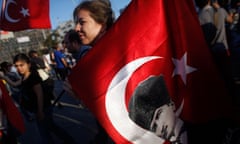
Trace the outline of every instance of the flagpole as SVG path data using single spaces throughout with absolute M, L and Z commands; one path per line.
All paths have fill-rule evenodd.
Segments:
M 0 19 L 1 19 L 3 14 L 5 10 L 6 2 L 6 0 L 2 0 L 1 3 L 0 15 Z

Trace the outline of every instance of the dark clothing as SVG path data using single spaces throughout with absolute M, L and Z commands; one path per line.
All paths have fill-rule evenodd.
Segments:
M 35 57 L 31 58 L 31 65 L 32 63 L 31 67 L 35 69 L 42 68 L 42 69 L 46 68 L 45 64 L 43 59 L 39 57 Z
M 75 61 L 79 61 L 91 48 L 90 46 L 81 46 L 80 51 L 77 53 L 72 53 L 73 58 L 77 60 Z
M 54 80 L 50 78 L 48 78 L 48 79 L 44 81 L 41 83 L 44 95 L 45 100 L 46 102 L 44 103 L 48 103 L 45 105 L 49 106 L 50 105 L 50 101 L 54 99 L 54 93 L 53 95 L 54 87 Z
M 68 71 L 70 71 L 66 68 L 55 68 L 55 70 L 56 74 L 60 76 L 61 80 L 65 80 L 68 74 Z
M 37 73 L 31 73 L 28 78 L 22 81 L 21 94 L 21 106 L 23 106 L 23 108 L 31 112 L 32 112 L 36 113 L 38 108 L 37 107 L 37 97 L 33 89 L 34 86 L 41 83 L 42 81 L 40 77 Z
M 36 121 L 41 138 L 41 143 L 43 144 L 47 144 L 52 142 L 51 136 L 50 132 L 54 132 L 54 134 L 64 141 L 64 143 L 70 142 L 68 143 L 74 144 L 73 138 L 66 132 L 60 127 L 55 124 L 53 120 L 53 110 L 51 106 L 51 97 L 53 97 L 53 89 L 54 87 L 53 82 L 55 82 L 50 80 L 52 79 L 48 79 L 43 82 L 37 72 L 32 72 L 26 80 L 22 81 L 22 86 L 21 90 L 22 94 L 22 100 L 21 105 L 23 108 L 23 113 L 26 118 L 31 121 L 35 119 L 37 114 L 38 108 L 37 96 L 34 91 L 33 87 L 38 84 L 41 84 L 43 91 L 43 99 L 44 105 L 43 109 L 44 115 L 44 119 L 42 120 L 38 120 Z
M 38 73 L 36 72 L 31 72 L 31 73 L 28 78 L 22 81 L 21 90 L 21 106 L 25 109 L 31 112 L 32 112 L 36 113 L 38 110 L 37 96 L 33 89 L 34 86 L 38 84 L 41 84 L 42 86 L 42 80 Z M 49 100 L 48 95 L 45 95 L 45 92 L 43 95 L 44 107 L 47 107 L 51 105 L 50 98 Z M 44 93 L 44 90 L 43 91 Z

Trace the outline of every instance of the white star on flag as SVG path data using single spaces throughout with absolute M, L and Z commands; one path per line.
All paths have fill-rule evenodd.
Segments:
M 29 16 L 30 16 L 29 11 L 29 9 L 26 9 L 22 7 L 21 11 L 20 12 L 24 17 Z
M 173 72 L 172 77 L 174 77 L 176 75 L 180 75 L 185 85 L 186 85 L 187 78 L 187 74 L 191 73 L 197 70 L 196 68 L 192 67 L 187 65 L 187 54 L 186 52 L 180 60 L 176 59 L 172 58 L 174 59 L 172 59 L 175 66 L 175 68 Z

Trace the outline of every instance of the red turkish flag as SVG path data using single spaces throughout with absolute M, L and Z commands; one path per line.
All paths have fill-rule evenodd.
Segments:
M 51 28 L 51 26 L 49 14 L 49 0 L 2 0 L 0 6 L 3 6 L 1 7 L 0 18 L 0 29 L 4 30 L 13 31 L 17 31 L 26 29 L 45 28 Z
M 180 118 L 175 122 L 181 124 L 184 121 L 196 123 L 209 121 L 226 115 L 230 101 L 223 82 L 220 77 L 204 39 L 198 20 L 192 0 L 186 0 L 182 1 L 176 0 L 133 0 L 115 24 L 94 47 L 90 50 L 88 54 L 80 60 L 75 68 L 73 69 L 69 79 L 73 89 L 79 97 L 95 115 L 116 143 L 127 143 L 146 144 L 144 143 L 159 144 L 164 143 L 165 139 L 161 137 L 156 137 L 152 132 L 141 128 L 129 118 L 129 102 L 139 84 L 151 76 L 157 76 L 162 75 L 166 84 L 168 92 L 176 108 L 176 115 Z M 147 117 L 148 112 L 143 119 L 155 119 L 152 117 Z
M 2 81 L 1 79 L 0 81 L 0 106 L 4 114 L 6 114 L 7 118 L 7 119 L 11 124 L 14 128 L 16 128 L 19 132 L 23 133 L 25 130 L 25 128 L 23 118 L 21 114 L 15 105 L 13 101 L 9 95 L 7 90 L 5 86 Z

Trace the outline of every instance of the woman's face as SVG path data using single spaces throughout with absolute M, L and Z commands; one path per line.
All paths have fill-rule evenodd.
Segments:
M 22 60 L 15 62 L 15 66 L 19 74 L 23 75 L 27 74 L 30 70 L 30 64 L 25 61 L 20 61 Z
M 82 9 L 78 12 L 77 19 L 77 21 L 75 29 L 79 34 L 81 40 L 84 45 L 90 45 L 94 43 L 97 40 L 100 33 L 103 32 L 103 24 L 100 24 L 95 21 L 90 15 L 90 12 L 88 10 Z

